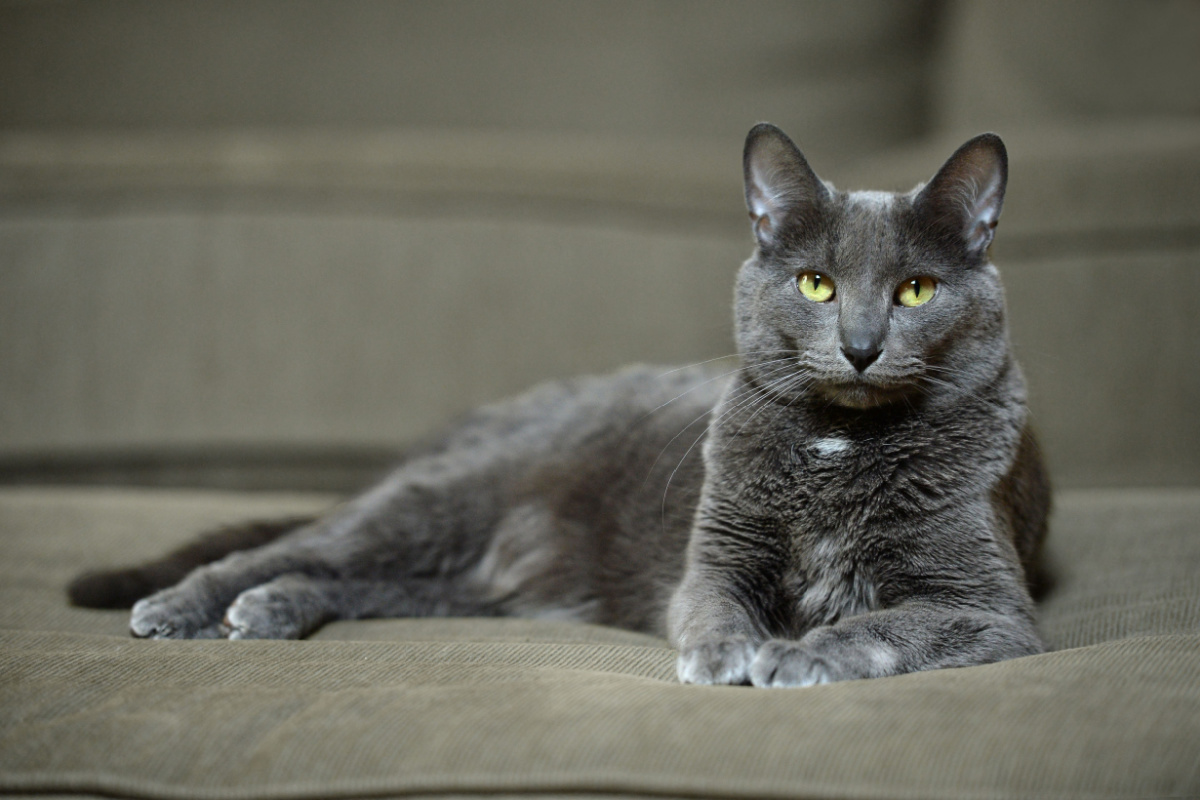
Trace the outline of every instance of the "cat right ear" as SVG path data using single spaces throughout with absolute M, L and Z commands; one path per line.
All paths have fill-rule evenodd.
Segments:
M 829 195 L 829 190 L 811 169 L 800 150 L 782 130 L 768 123 L 760 123 L 750 130 L 746 139 L 743 159 L 746 201 L 755 236 L 763 248 L 778 245 L 788 227 L 802 227 Z

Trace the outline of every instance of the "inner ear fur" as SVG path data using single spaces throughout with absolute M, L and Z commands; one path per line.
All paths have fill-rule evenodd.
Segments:
M 769 123 L 760 123 L 750 130 L 746 139 L 743 158 L 745 195 L 754 233 L 761 246 L 768 247 L 779 243 L 790 226 L 803 226 L 806 220 L 828 196 L 829 191 L 813 171 L 797 146 L 781 129 Z
M 914 207 L 928 226 L 959 243 L 969 257 L 982 257 L 992 241 L 1002 208 L 1007 178 L 1008 162 L 1006 149 L 1000 137 L 993 133 L 984 133 L 963 144 L 945 163 L 914 200 Z

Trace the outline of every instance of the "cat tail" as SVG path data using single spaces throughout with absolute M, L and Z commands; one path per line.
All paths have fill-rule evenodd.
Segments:
M 138 600 L 177 583 L 195 568 L 217 560 L 236 551 L 252 549 L 269 543 L 296 529 L 315 521 L 316 516 L 295 516 L 284 518 L 248 521 L 225 526 L 207 532 L 156 560 L 135 566 L 108 570 L 89 570 L 75 577 L 66 588 L 71 605 L 89 608 L 110 609 L 129 608 Z

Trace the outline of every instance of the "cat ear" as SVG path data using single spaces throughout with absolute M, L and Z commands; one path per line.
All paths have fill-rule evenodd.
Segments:
M 800 150 L 782 130 L 768 123 L 760 123 L 750 130 L 746 139 L 743 159 L 746 201 L 755 234 L 761 247 L 779 243 L 785 226 L 796 223 L 803 226 L 805 219 L 815 212 L 820 204 L 829 194 L 829 190 L 813 172 Z
M 969 256 L 981 258 L 992 240 L 1001 211 L 1007 179 L 1007 152 L 1000 137 L 992 133 L 984 133 L 968 141 L 957 150 L 915 198 L 914 206 L 927 224 L 955 238 L 964 245 Z

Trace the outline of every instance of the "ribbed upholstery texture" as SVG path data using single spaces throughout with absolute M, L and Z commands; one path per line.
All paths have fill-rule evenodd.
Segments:
M 1055 652 L 994 665 L 789 691 L 688 687 L 674 682 L 674 653 L 656 637 L 590 626 L 530 620 L 388 620 L 336 624 L 301 642 L 160 642 L 132 640 L 125 632 L 125 613 L 70 609 L 61 590 L 67 577 L 83 565 L 113 563 L 169 547 L 199 527 L 239 516 L 317 510 L 327 497 L 187 492 L 8 489 L 0 493 L 0 791 L 10 795 L 51 793 L 156 798 L 277 798 L 463 796 L 865 797 L 869 798 L 1186 797 L 1200 793 L 1200 661 L 1194 657 L 1200 641 L 1200 490 L 1067 491 L 1060 496 L 1049 557 L 1054 583 L 1042 605 L 1042 627 Z

